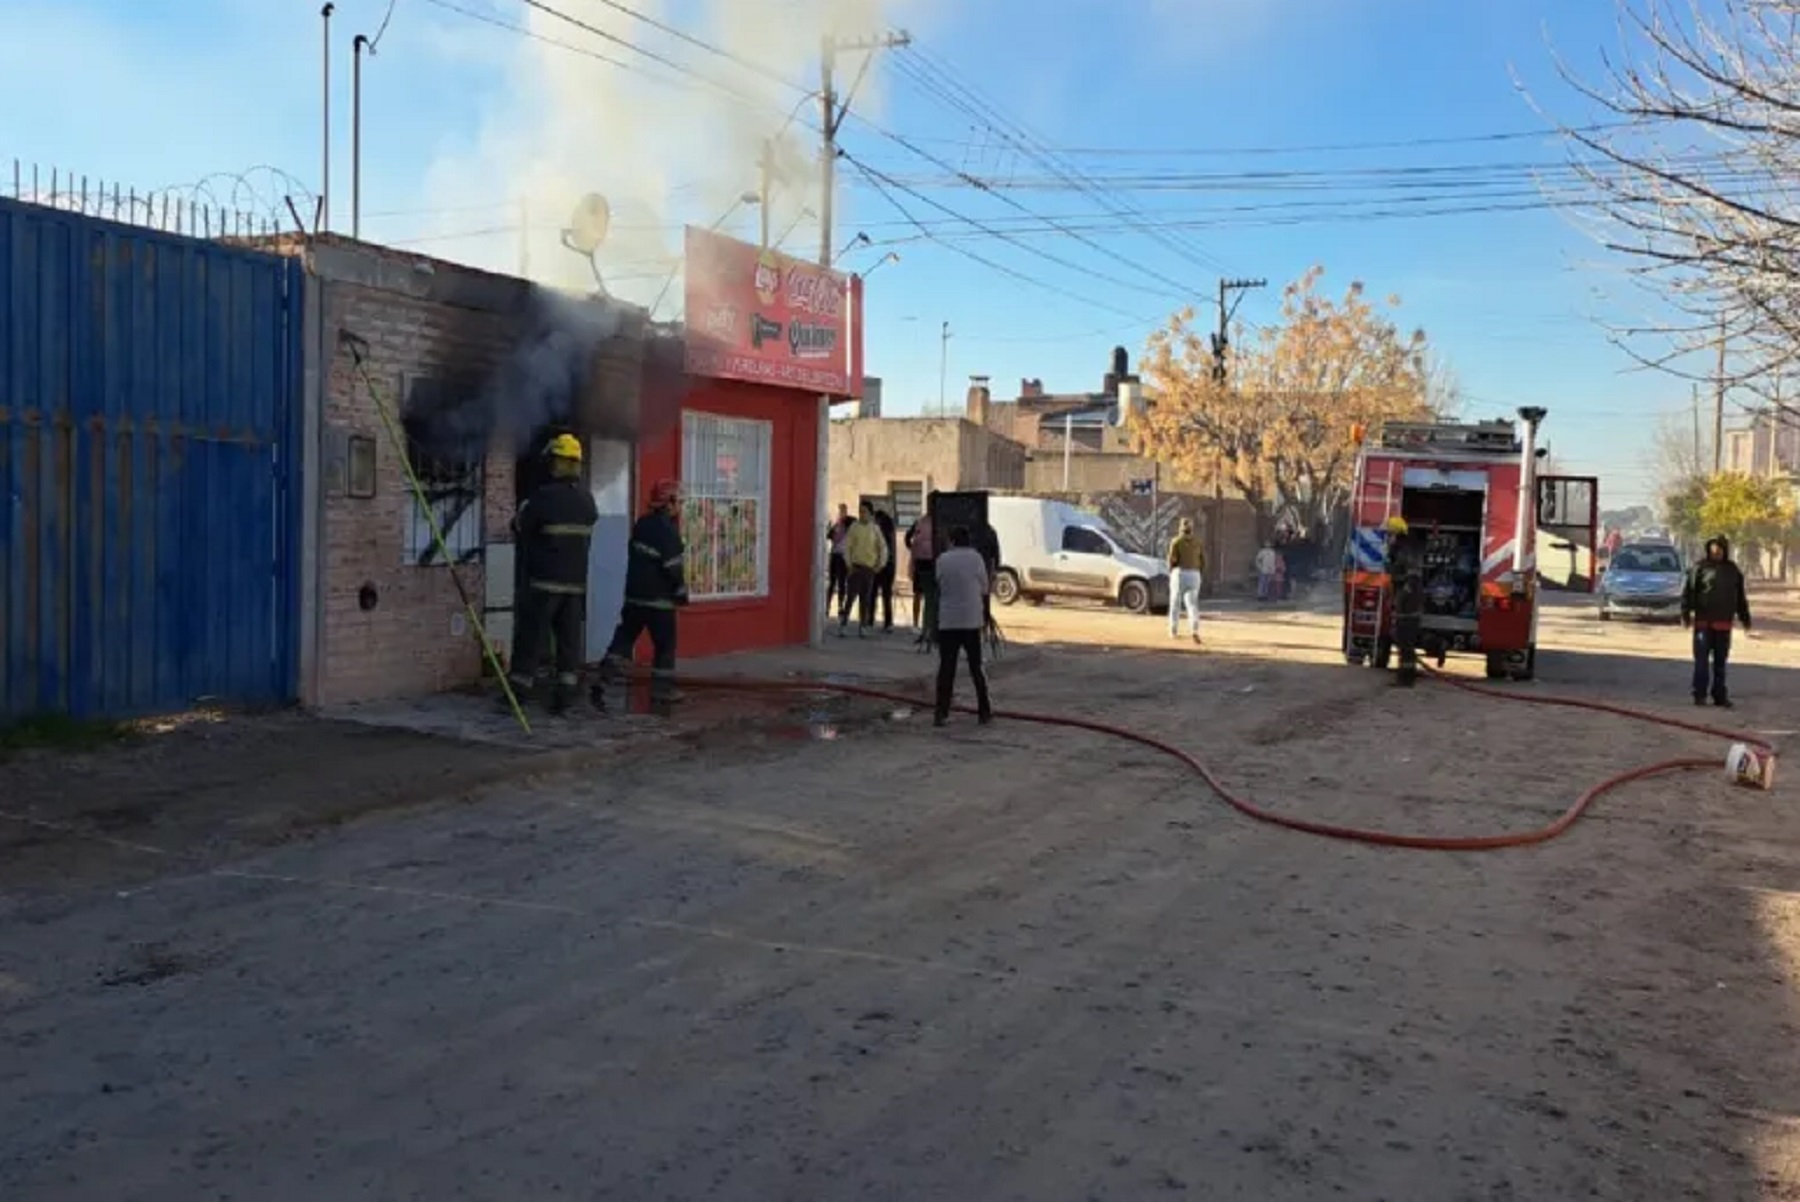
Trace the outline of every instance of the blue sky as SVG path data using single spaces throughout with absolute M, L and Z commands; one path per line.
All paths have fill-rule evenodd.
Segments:
M 968 228 L 952 243 L 1046 285 L 1010 278 L 918 234 L 849 161 L 841 165 L 837 241 L 907 239 L 869 280 L 868 368 L 885 379 L 888 412 L 916 412 L 938 399 L 941 323 L 949 321 L 948 391 L 954 403 L 973 372 L 992 376 L 996 396 L 1011 396 L 1023 376 L 1064 391 L 1096 387 L 1115 342 L 1137 353 L 1150 329 L 1185 300 L 1207 304 L 1221 272 L 1270 279 L 1241 309 L 1253 321 L 1274 313 L 1280 285 L 1319 263 L 1333 291 L 1354 279 L 1403 298 L 1400 320 L 1424 327 L 1483 416 L 1533 402 L 1550 407 L 1549 439 L 1566 467 L 1602 472 L 1608 502 L 1645 500 L 1647 435 L 1659 412 L 1686 411 L 1686 384 L 1640 371 L 1608 341 L 1601 322 L 1640 319 L 1652 306 L 1565 214 L 1539 208 L 1418 216 L 1408 211 L 1532 204 L 1529 167 L 1561 159 L 1553 137 L 1497 137 L 1544 128 L 1517 83 L 1570 123 L 1590 116 L 1554 75 L 1551 47 L 1584 72 L 1616 41 L 1613 0 L 1003 0 L 894 4 L 841 0 L 855 28 L 909 27 L 918 45 L 878 56 L 853 109 L 981 182 L 1030 186 L 978 191 L 853 115 L 841 139 L 854 160 L 924 195 L 895 195 L 941 234 L 945 207 L 993 226 L 1025 222 L 1016 245 Z M 554 256 L 559 199 L 573 186 L 606 192 L 627 235 L 608 274 L 656 292 L 682 221 L 712 222 L 755 180 L 752 130 L 765 133 L 816 84 L 816 37 L 801 11 L 828 0 L 630 1 L 631 5 L 769 65 L 771 80 L 731 76 L 756 96 L 734 98 L 511 0 L 398 0 L 365 86 L 364 234 L 498 267 Z M 0 14 L 0 159 L 59 166 L 144 189 L 211 178 L 212 197 L 272 212 L 284 190 L 319 185 L 319 25 L 316 0 L 12 0 Z M 388 0 L 337 3 L 335 223 L 348 226 L 348 39 L 378 28 Z M 722 60 L 589 0 L 552 2 L 712 80 L 734 69 Z M 1101 199 L 1062 184 L 995 130 L 1019 125 L 1092 179 Z M 818 237 L 797 193 L 775 215 L 777 233 L 799 219 L 787 249 L 812 254 Z M 1400 191 L 1446 167 L 1462 167 L 1428 203 Z M 1123 206 L 1170 230 L 1159 240 L 1106 212 Z M 738 205 L 724 228 L 755 239 L 755 212 Z M 1023 214 L 1003 199 L 1082 231 L 1098 248 Z M 563 46 L 539 43 L 468 14 L 553 35 Z M 856 249 L 843 265 L 866 270 L 880 260 L 881 247 Z M 550 202 L 521 202 L 520 173 Z M 1160 177 L 1158 190 L 1130 190 L 1131 175 Z M 804 155 L 807 132 L 792 126 L 789 153 Z M 626 71 L 581 50 L 648 67 Z M 969 89 L 988 107 L 971 117 Z

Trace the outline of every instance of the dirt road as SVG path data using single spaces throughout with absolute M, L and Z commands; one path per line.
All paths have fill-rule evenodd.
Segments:
M 0 1197 L 16 1201 L 110 1199 L 856 1199 L 1556 1199 L 1800 1199 L 1800 1052 L 1796 1052 L 1800 845 L 1786 800 L 1695 777 L 1641 783 L 1550 846 L 1478 856 L 1394 852 L 1297 836 L 1236 818 L 1179 771 L 1121 743 L 1009 723 L 939 732 L 881 707 L 837 707 L 835 720 L 633 759 L 600 777 L 393 817 L 141 886 L 8 895 L 0 942 Z M 1404 692 L 1335 661 L 1328 620 L 1240 612 L 1208 622 L 1208 651 L 1171 644 L 1159 620 L 1049 608 L 1005 611 L 1011 635 L 1041 646 L 1037 666 L 1002 682 L 1001 704 L 1105 716 L 1197 748 L 1236 786 L 1294 813 L 1421 831 L 1480 832 L 1536 825 L 1597 775 L 1707 744 L 1597 716 L 1488 702 L 1435 685 Z M 1681 637 L 1568 614 L 1546 624 L 1542 689 L 1685 702 Z M 1800 719 L 1800 655 L 1774 611 L 1738 669 L 1739 721 L 1768 730 Z

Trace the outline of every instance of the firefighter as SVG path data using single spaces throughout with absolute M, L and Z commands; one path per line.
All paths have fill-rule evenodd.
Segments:
M 684 564 L 685 549 L 677 521 L 679 490 L 674 480 L 661 480 L 652 486 L 649 509 L 636 521 L 631 532 L 624 601 L 620 620 L 603 665 L 603 678 L 616 680 L 626 672 L 639 637 L 647 632 L 653 645 L 651 699 L 660 702 L 675 701 L 674 675 L 676 660 L 677 609 L 689 603 Z
M 553 712 L 564 712 L 576 695 L 584 652 L 584 628 L 590 544 L 597 515 L 594 499 L 582 480 L 582 450 L 578 438 L 566 433 L 553 436 L 546 448 L 550 477 L 522 503 L 512 523 L 525 569 L 525 593 L 518 601 L 518 635 L 516 653 L 510 676 L 515 693 L 522 696 L 532 689 L 545 638 L 553 638 L 556 678 L 550 706 Z
M 1403 517 L 1396 515 L 1387 520 L 1387 566 L 1391 584 L 1394 647 L 1398 657 L 1396 684 L 1409 687 L 1416 682 L 1418 671 L 1418 652 L 1424 608 L 1424 573 L 1423 548 Z

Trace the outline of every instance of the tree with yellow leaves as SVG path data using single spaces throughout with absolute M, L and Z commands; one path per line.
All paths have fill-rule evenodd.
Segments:
M 1335 302 L 1318 291 L 1323 269 L 1314 268 L 1284 289 L 1280 323 L 1262 328 L 1253 342 L 1226 347 L 1223 382 L 1209 341 L 1190 308 L 1174 315 L 1150 340 L 1141 368 L 1149 394 L 1156 398 L 1135 426 L 1139 452 L 1168 466 L 1177 477 L 1197 486 L 1217 479 L 1225 489 L 1255 506 L 1266 529 L 1282 513 L 1295 513 L 1309 526 L 1326 527 L 1348 498 L 1356 452 L 1353 430 L 1358 424 L 1374 431 L 1383 421 L 1424 419 L 1444 405 L 1422 330 L 1403 334 L 1385 311 L 1399 306 L 1397 297 L 1378 308 L 1356 282 Z

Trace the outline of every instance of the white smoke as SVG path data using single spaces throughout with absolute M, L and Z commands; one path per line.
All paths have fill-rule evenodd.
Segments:
M 680 312 L 682 225 L 714 226 L 733 236 L 756 242 L 765 216 L 770 238 L 791 253 L 813 258 L 819 250 L 818 73 L 824 36 L 872 37 L 891 31 L 906 17 L 916 25 L 922 0 L 703 0 L 698 21 L 692 4 L 626 0 L 630 8 L 728 51 L 729 59 L 682 41 L 599 0 L 557 0 L 552 7 L 591 27 L 680 64 L 722 86 L 709 86 L 617 43 L 537 9 L 523 9 L 530 32 L 565 46 L 516 37 L 505 103 L 486 114 L 473 145 L 439 158 L 428 172 L 422 207 L 445 211 L 435 222 L 434 254 L 576 292 L 592 292 L 596 279 L 587 258 L 563 246 L 561 232 L 583 196 L 598 192 L 611 204 L 612 229 L 595 257 L 609 294 L 656 309 L 659 319 Z M 468 207 L 499 203 L 528 229 L 454 239 L 469 226 Z M 776 177 L 767 214 L 741 198 L 759 191 L 762 146 L 774 137 Z M 883 71 L 878 58 L 857 87 L 855 109 L 878 113 Z M 838 87 L 855 79 L 861 58 L 848 51 L 840 57 Z M 570 46 L 631 64 L 627 70 L 572 51 Z M 845 215 L 837 223 L 839 241 L 855 230 Z

